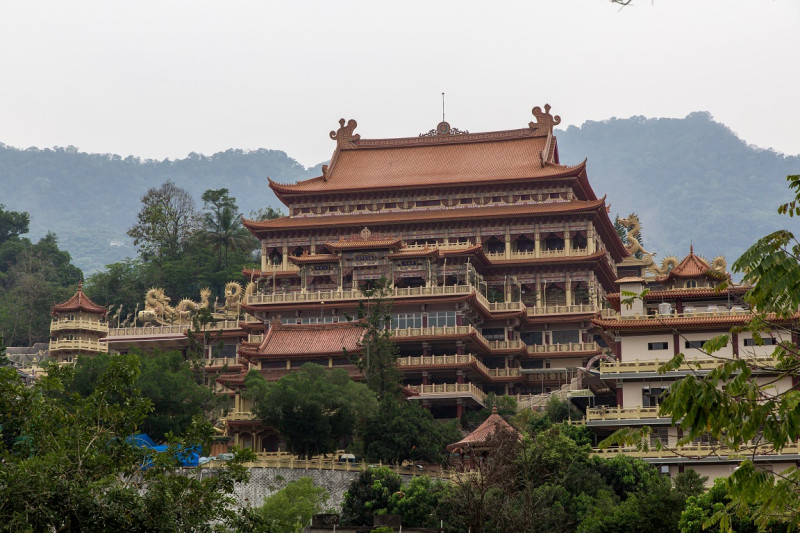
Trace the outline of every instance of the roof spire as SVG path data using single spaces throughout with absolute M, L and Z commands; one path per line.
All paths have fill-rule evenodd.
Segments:
M 442 92 L 442 122 L 446 122 L 445 117 L 445 94 L 446 93 Z

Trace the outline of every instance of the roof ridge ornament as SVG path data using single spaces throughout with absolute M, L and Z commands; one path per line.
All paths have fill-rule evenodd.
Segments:
M 345 126 L 345 118 L 340 118 L 339 123 L 340 127 L 335 131 L 330 132 L 330 138 L 337 141 L 337 148 L 349 148 L 351 144 L 359 140 L 360 140 L 360 134 L 354 134 L 354 130 L 357 126 L 357 121 L 353 119 L 348 120 Z
M 538 105 L 532 109 L 532 113 L 536 119 L 536 122 L 530 122 L 528 126 L 532 129 L 540 129 L 549 135 L 552 134 L 553 126 L 561 124 L 561 117 L 558 115 L 553 116 L 550 112 L 551 107 L 548 103 L 544 105 L 544 113 Z

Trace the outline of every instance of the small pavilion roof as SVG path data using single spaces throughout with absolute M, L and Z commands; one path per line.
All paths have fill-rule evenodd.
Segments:
M 256 358 L 280 356 L 288 356 L 296 354 L 311 355 L 325 355 L 342 354 L 343 350 L 350 352 L 359 352 L 361 348 L 361 340 L 365 332 L 364 324 L 358 321 L 327 324 L 282 324 L 275 320 L 258 348 Z
M 676 266 L 672 268 L 667 275 L 656 279 L 661 282 L 671 281 L 675 278 L 689 279 L 707 276 L 717 279 L 724 279 L 727 275 L 713 270 L 707 262 L 702 258 L 693 253 L 693 245 L 691 245 L 689 254 Z
M 458 442 L 448 445 L 446 450 L 453 452 L 459 449 L 468 448 L 476 449 L 485 446 L 490 437 L 498 431 L 509 431 L 519 436 L 519 432 L 504 420 L 497 412 L 496 406 L 493 406 L 492 413 L 478 428 Z
M 78 283 L 77 292 L 70 298 L 66 301 L 52 306 L 51 313 L 54 317 L 58 312 L 73 312 L 80 311 L 93 314 L 107 315 L 107 308 L 96 304 L 87 296 L 82 292 L 82 281 Z

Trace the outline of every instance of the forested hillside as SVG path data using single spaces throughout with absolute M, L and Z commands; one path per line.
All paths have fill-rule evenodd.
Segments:
M 748 145 L 727 127 L 714 121 L 708 113 L 695 112 L 682 119 L 632 117 L 598 122 L 588 121 L 579 128 L 571 127 L 558 133 L 559 151 L 563 163 L 574 164 L 588 156 L 588 176 L 598 196 L 608 195 L 607 202 L 611 204 L 611 216 L 638 213 L 642 222 L 645 248 L 658 253 L 657 260 L 671 254 L 683 258 L 693 241 L 696 251 L 706 256 L 725 255 L 730 263 L 759 237 L 785 226 L 786 220 L 777 216 L 777 206 L 791 198 L 785 176 L 800 173 L 800 156 L 787 156 Z
M 31 148 L 22 150 L 0 144 L 0 200 L 9 210 L 29 212 L 31 217 L 30 228 L 32 236 L 36 238 L 51 230 L 57 234 L 61 247 L 69 251 L 75 264 L 88 273 L 102 269 L 106 265 L 137 254 L 126 231 L 135 224 L 141 197 L 151 188 L 170 180 L 188 191 L 197 201 L 205 190 L 227 187 L 238 200 L 240 209 L 245 213 L 279 203 L 267 187 L 267 175 L 275 180 L 288 181 L 317 175 L 319 169 L 306 169 L 281 151 L 262 149 L 254 151 L 229 150 L 209 156 L 190 154 L 186 159 L 157 161 L 107 154 L 91 154 L 80 152 L 75 147 L 46 149 Z
M 784 176 L 800 173 L 800 159 L 749 146 L 724 125 L 714 122 L 708 113 L 693 113 L 682 119 L 647 119 L 639 117 L 585 123 L 558 133 L 561 160 L 571 164 L 588 157 L 588 176 L 598 195 L 607 194 L 612 216 L 636 211 L 641 217 L 646 248 L 657 251 L 660 257 L 685 254 L 691 240 L 704 255 L 725 254 L 731 261 L 753 241 L 778 226 L 776 206 L 789 195 Z M 230 150 L 209 156 L 191 154 L 186 159 L 157 161 L 112 155 L 83 153 L 74 148 L 19 149 L 0 144 L 0 200 L 10 210 L 30 212 L 32 238 L 38 238 L 50 230 L 58 235 L 61 247 L 71 252 L 75 264 L 88 273 L 136 253 L 126 232 L 135 223 L 141 197 L 150 188 L 171 180 L 198 199 L 204 190 L 227 187 L 243 212 L 280 204 L 267 187 L 266 176 L 279 181 L 291 181 L 319 175 L 319 167 L 306 169 L 282 151 L 262 149 L 256 151 Z

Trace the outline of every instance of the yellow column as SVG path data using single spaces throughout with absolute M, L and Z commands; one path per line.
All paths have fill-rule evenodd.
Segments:
M 570 232 L 569 230 L 565 230 L 564 235 L 564 252 L 567 256 L 571 255 L 571 237 Z
M 541 237 L 539 232 L 535 233 L 535 257 L 540 259 L 541 255 Z
M 282 248 L 282 270 L 287 270 L 288 266 L 288 244 L 285 243 Z
M 509 228 L 506 227 L 505 234 L 505 258 L 510 260 L 511 256 L 511 243 L 510 232 Z
M 261 240 L 261 270 L 266 272 L 267 268 L 268 260 L 267 251 L 267 247 L 266 240 Z
M 595 238 L 594 231 L 594 227 L 590 221 L 587 228 L 587 253 L 592 254 L 596 252 Z

